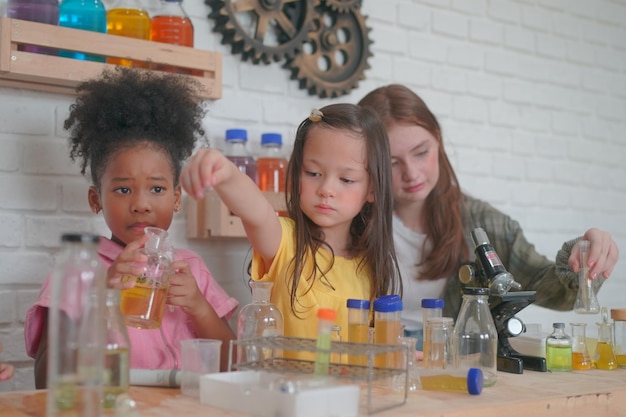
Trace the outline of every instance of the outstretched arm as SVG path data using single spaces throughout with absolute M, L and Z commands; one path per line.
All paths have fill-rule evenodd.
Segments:
M 263 258 L 266 265 L 270 265 L 279 247 L 282 231 L 279 221 L 274 209 L 264 196 L 255 183 L 220 152 L 215 149 L 201 149 L 193 155 L 183 169 L 181 176 L 181 183 L 185 191 L 195 199 L 203 198 L 205 189 L 212 188 L 216 191 L 223 203 L 235 214 L 240 217 L 248 238 L 255 252 Z

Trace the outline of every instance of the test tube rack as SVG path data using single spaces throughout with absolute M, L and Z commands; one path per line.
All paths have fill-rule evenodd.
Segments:
M 406 404 L 408 390 L 408 365 L 405 360 L 401 367 L 396 368 L 375 366 L 375 356 L 383 354 L 407 355 L 411 353 L 408 347 L 402 345 L 362 343 L 332 341 L 329 350 L 317 350 L 315 339 L 289 337 L 283 336 L 273 336 L 230 341 L 229 371 L 237 370 L 253 370 L 291 374 L 314 374 L 316 354 L 324 354 L 341 358 L 342 360 L 329 363 L 328 375 L 346 381 L 359 383 L 366 392 L 364 406 L 369 415 Z M 252 348 L 263 353 L 253 360 L 237 362 L 234 357 L 238 347 L 242 350 Z M 382 391 L 389 394 L 390 401 L 383 404 L 375 400 L 373 394 Z M 358 356 L 367 358 L 367 365 L 360 365 L 350 364 L 347 359 L 351 356 Z M 390 380 L 394 379 L 402 383 L 403 391 L 397 391 L 392 388 Z M 377 398 L 383 397 L 377 394 Z M 308 357 L 313 359 L 302 359 Z

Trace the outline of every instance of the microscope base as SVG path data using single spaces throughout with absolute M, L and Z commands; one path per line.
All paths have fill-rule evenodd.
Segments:
M 498 355 L 497 362 L 497 367 L 498 371 L 510 373 L 522 374 L 524 369 L 529 370 L 543 372 L 547 372 L 546 360 L 542 357 L 538 357 L 519 354 L 510 354 L 508 355 Z

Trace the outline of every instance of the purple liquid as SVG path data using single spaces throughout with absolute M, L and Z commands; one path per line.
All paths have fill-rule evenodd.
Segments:
M 247 175 L 252 178 L 255 183 L 258 183 L 257 176 L 257 169 L 255 161 L 252 157 L 232 156 L 227 156 L 227 158 L 233 162 L 239 169 L 239 170 Z
M 59 19 L 59 4 L 57 0 L 9 0 L 7 4 L 7 17 L 17 19 L 49 24 L 58 25 Z M 57 55 L 56 49 L 29 45 L 21 45 L 18 50 L 35 53 L 51 55 Z

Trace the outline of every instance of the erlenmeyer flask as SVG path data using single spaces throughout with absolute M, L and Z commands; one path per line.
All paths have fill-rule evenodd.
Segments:
M 570 323 L 572 331 L 572 370 L 586 370 L 591 369 L 591 360 L 589 356 L 586 344 L 586 323 Z
M 600 310 L 599 304 L 594 290 L 592 284 L 592 280 L 589 276 L 589 268 L 587 264 L 588 260 L 589 246 L 589 241 L 583 240 L 579 243 L 580 256 L 579 287 L 577 297 L 574 306 L 574 312 L 582 314 L 597 314 Z
M 594 364 L 597 369 L 610 370 L 616 369 L 618 366 L 613 344 L 613 332 L 612 323 L 608 323 L 608 311 L 604 306 L 601 313 L 602 321 L 598 323 L 598 339 L 594 356 Z

